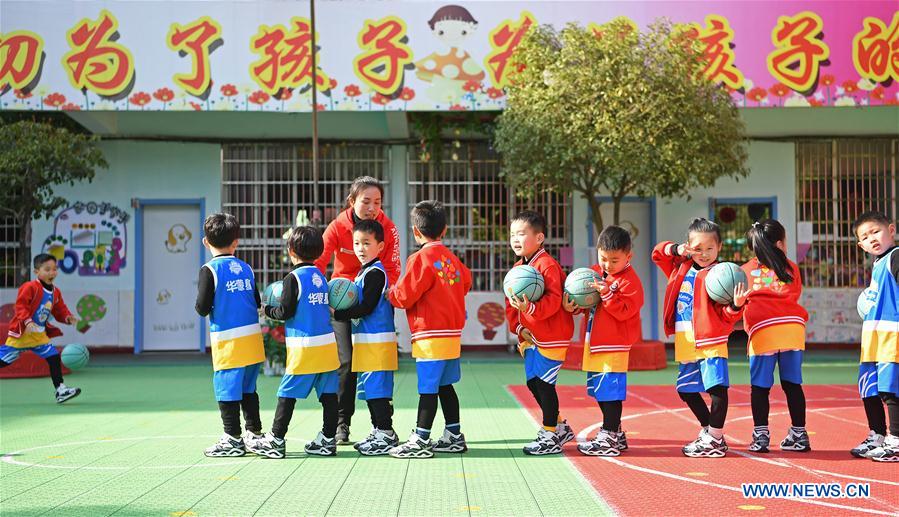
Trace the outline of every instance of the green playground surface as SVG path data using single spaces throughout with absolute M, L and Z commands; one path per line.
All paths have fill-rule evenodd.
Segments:
M 506 386 L 525 384 L 520 359 L 503 354 L 466 353 L 463 357 L 463 378 L 457 386 L 463 427 L 471 450 L 463 455 L 439 455 L 429 460 L 400 460 L 388 457 L 363 457 L 350 447 L 341 447 L 336 458 L 307 457 L 301 452 L 304 442 L 314 437 L 321 424 L 320 406 L 313 400 L 299 401 L 287 438 L 288 458 L 279 461 L 252 457 L 217 459 L 203 457 L 203 449 L 217 440 L 222 428 L 212 389 L 208 355 L 95 356 L 88 367 L 67 376 L 66 383 L 83 389 L 81 396 L 63 405 L 55 404 L 49 379 L 1 379 L 0 388 L 0 513 L 7 515 L 57 515 L 61 516 L 134 515 L 190 516 L 241 515 L 603 515 L 613 512 L 565 456 L 526 457 L 520 448 L 534 437 L 537 426 L 508 391 Z M 857 352 L 808 352 L 804 375 L 806 384 L 853 384 L 857 374 Z M 395 383 L 395 428 L 403 440 L 415 425 L 417 399 L 414 363 L 403 359 Z M 258 384 L 264 426 L 267 430 L 273 417 L 279 378 L 260 377 Z M 629 373 L 629 385 L 672 385 L 677 367 L 671 362 L 666 370 Z M 364 438 L 370 427 L 367 408 L 359 401 L 351 434 L 354 439 Z M 731 383 L 749 384 L 748 362 L 732 352 Z M 583 385 L 584 374 L 578 371 L 562 371 L 558 384 Z M 433 433 L 443 432 L 442 416 L 438 414 Z

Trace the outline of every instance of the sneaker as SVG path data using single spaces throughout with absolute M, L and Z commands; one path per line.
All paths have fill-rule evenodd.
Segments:
M 253 450 L 248 443 L 247 449 L 261 456 L 273 459 L 281 459 L 285 457 L 286 453 L 286 443 L 285 439 L 276 437 L 269 432 L 264 435 L 254 442 Z
M 373 440 L 377 429 L 373 427 L 371 431 L 368 436 L 364 439 L 353 444 L 353 447 L 357 450 L 369 441 Z
M 871 430 L 867 438 L 849 452 L 855 457 L 862 458 L 868 457 L 868 453 L 882 445 L 885 439 L 885 437 Z
M 445 453 L 462 453 L 467 451 L 467 446 L 464 435 L 464 433 L 454 434 L 446 428 L 443 435 L 443 436 L 437 440 L 433 447 L 433 451 Z
M 617 447 L 619 451 L 628 450 L 628 445 L 626 435 L 624 431 L 623 432 L 619 427 L 619 431 L 617 433 Z
M 617 433 L 610 432 L 602 428 L 593 441 L 587 442 L 579 443 L 577 447 L 579 452 L 585 455 L 592 456 L 620 456 L 619 443 Z
M 573 440 L 575 436 L 570 426 L 568 425 L 567 420 L 563 420 L 558 423 L 556 430 L 556 434 L 559 439 L 560 445 L 563 445 Z
M 60 384 L 56 391 L 56 402 L 60 404 L 78 396 L 81 392 L 80 388 L 72 388 L 68 387 L 64 384 Z
M 378 429 L 374 429 L 367 439 L 361 443 L 357 443 L 357 449 L 361 454 L 369 456 L 384 455 L 388 454 L 391 450 L 399 444 L 398 438 L 395 432 L 391 431 L 385 431 Z
M 264 434 L 257 434 L 249 430 L 246 430 L 243 436 L 246 451 L 253 453 L 258 454 L 257 450 L 257 444 L 260 440 L 264 438 Z
M 429 458 L 433 457 L 433 443 L 430 439 L 426 440 L 420 437 L 417 433 L 413 431 L 409 439 L 405 442 L 389 450 L 389 456 L 400 458 Z
M 804 430 L 798 433 L 791 429 L 780 445 L 781 450 L 787 451 L 806 452 L 811 451 L 810 442 L 808 433 Z
M 349 439 L 350 434 L 349 425 L 343 423 L 338 425 L 335 436 L 335 438 L 337 445 L 347 445 L 351 443 Z
M 523 447 L 523 453 L 530 455 L 539 455 L 558 454 L 562 452 L 562 446 L 555 432 L 546 430 L 541 428 L 535 440 Z
M 767 453 L 769 452 L 770 440 L 770 433 L 766 432 L 759 432 L 753 431 L 751 443 L 748 448 L 749 452 Z M 783 444 L 788 440 L 784 440 L 781 445 L 782 450 L 784 446 Z
M 868 452 L 866 456 L 877 462 L 899 462 L 899 436 L 889 435 L 884 440 L 882 445 Z
M 235 457 L 244 456 L 246 452 L 244 442 L 242 438 L 236 438 L 224 433 L 218 442 L 204 451 L 205 456 L 210 457 Z
M 682 451 L 685 456 L 699 458 L 703 457 L 714 458 L 724 457 L 726 453 L 727 447 L 723 437 L 719 439 L 714 437 L 704 429 L 697 439 L 683 447 Z
M 310 455 L 335 456 L 337 452 L 337 447 L 336 438 L 326 438 L 320 431 L 314 440 L 306 444 L 304 448 L 305 452 Z

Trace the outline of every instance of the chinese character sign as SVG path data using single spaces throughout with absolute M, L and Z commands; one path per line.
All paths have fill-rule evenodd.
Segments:
M 273 95 L 286 88 L 292 89 L 305 87 L 311 83 L 313 73 L 312 52 L 313 39 L 309 19 L 296 17 L 291 19 L 290 30 L 281 25 L 271 27 L 260 26 L 259 31 L 250 41 L 251 50 L 259 55 L 259 59 L 250 66 L 251 77 L 263 90 Z M 319 69 L 316 73 L 316 81 L 319 88 L 329 84 L 329 77 Z M 320 60 L 320 54 L 316 53 L 317 60 Z
M 62 61 L 71 85 L 77 89 L 85 89 L 106 97 L 114 97 L 130 90 L 135 71 L 133 58 L 129 50 L 118 42 L 118 21 L 110 12 L 103 10 L 97 20 L 83 19 L 68 32 L 66 36 L 71 50 L 64 55 Z
M 864 29 L 854 36 L 852 49 L 853 63 L 860 76 L 874 82 L 899 81 L 899 12 L 895 12 L 889 27 L 881 19 L 870 17 L 863 21 Z
M 817 80 L 821 63 L 830 56 L 829 46 L 818 38 L 825 26 L 819 15 L 809 11 L 805 11 L 794 16 L 784 16 L 779 18 L 778 23 L 770 35 L 776 50 L 768 55 L 768 64 L 771 74 L 786 86 L 798 92 L 810 91 Z
M 389 17 L 376 21 L 366 20 L 365 26 L 358 36 L 358 45 L 364 52 L 354 59 L 354 73 L 364 83 L 378 93 L 389 96 L 395 94 L 403 85 L 405 68 L 412 62 L 412 50 L 403 42 L 407 39 L 405 22 L 396 17 Z
M 167 36 L 166 43 L 170 49 L 190 58 L 192 70 L 190 74 L 174 74 L 173 81 L 176 85 L 181 87 L 188 93 L 197 97 L 201 97 L 208 93 L 212 80 L 210 66 L 210 56 L 213 44 L 220 43 L 222 30 L 219 24 L 207 16 L 183 26 L 174 22 Z
M 16 31 L 4 34 L 0 33 L 0 91 L 10 86 L 15 89 L 22 89 L 28 87 L 38 76 L 44 55 L 43 51 L 44 43 L 41 37 L 34 33 L 27 31 Z
M 537 22 L 534 16 L 525 10 L 521 15 L 517 23 L 510 20 L 505 20 L 490 33 L 489 42 L 492 50 L 485 59 L 485 63 L 493 83 L 498 89 L 503 87 L 508 83 L 507 66 L 512 55 L 529 28 Z

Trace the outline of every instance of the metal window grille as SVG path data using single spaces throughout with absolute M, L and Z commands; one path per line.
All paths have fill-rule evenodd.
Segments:
M 343 209 L 351 181 L 359 176 L 369 175 L 381 180 L 385 190 L 383 210 L 389 215 L 389 198 L 388 155 L 387 146 L 366 144 L 324 143 L 320 147 L 319 176 L 313 177 L 311 143 L 294 144 L 231 144 L 223 146 L 222 157 L 223 182 L 222 209 L 236 216 L 241 226 L 241 245 L 237 253 L 255 269 L 257 285 L 263 286 L 286 275 L 290 268 L 282 234 L 295 223 L 298 212 L 304 211 L 311 225 L 323 230 Z
M 19 245 L 20 229 L 13 217 L 9 215 L 0 215 L 0 287 L 7 288 L 16 288 L 16 275 L 18 268 L 22 266 L 18 262 L 17 256 Z
M 894 221 L 899 213 L 899 198 L 897 194 L 897 155 L 899 151 L 899 140 L 881 139 L 833 140 L 805 141 L 797 143 L 796 169 L 797 173 L 797 222 L 812 222 L 813 239 L 809 249 L 799 263 L 805 285 L 815 287 L 861 287 L 867 284 L 870 274 L 869 259 L 857 245 L 857 239 L 850 230 L 853 220 L 863 212 L 870 210 L 881 211 Z
M 461 142 L 457 141 L 444 144 L 441 167 L 437 168 L 432 162 L 422 161 L 415 146 L 409 148 L 409 209 L 421 200 L 436 199 L 444 203 L 448 213 L 448 228 L 444 241 L 472 271 L 474 291 L 502 291 L 502 278 L 516 260 L 509 244 L 509 226 L 511 218 L 520 210 L 533 209 L 543 214 L 547 220 L 546 249 L 558 259 L 561 247 L 571 246 L 571 208 L 570 197 L 551 193 L 544 193 L 531 200 L 518 198 L 513 189 L 504 182 L 500 175 L 500 156 L 485 142 L 477 141 Z M 415 241 L 409 239 L 410 253 L 415 251 Z
M 724 200 L 712 199 L 711 204 L 713 219 L 720 227 L 722 242 L 722 249 L 718 256 L 718 260 L 742 263 L 749 259 L 753 254 L 749 249 L 746 237 L 746 233 L 754 222 L 772 217 L 773 207 L 772 202 L 736 202 Z

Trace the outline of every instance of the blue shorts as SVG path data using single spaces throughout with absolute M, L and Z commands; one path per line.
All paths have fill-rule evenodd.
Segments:
M 53 345 L 48 344 L 41 345 L 29 348 L 17 348 L 6 345 L 0 345 L 0 359 L 7 363 L 12 363 L 18 359 L 22 351 L 31 351 L 41 357 L 46 359 L 59 353 Z
M 339 382 L 339 377 L 337 369 L 329 372 L 293 375 L 289 374 L 284 375 L 280 384 L 277 395 L 279 397 L 298 399 L 306 399 L 314 388 L 319 399 L 325 394 L 337 393 Z
M 860 395 L 863 398 L 878 396 L 879 392 L 891 393 L 899 396 L 899 364 L 890 362 L 886 363 L 862 362 L 859 366 L 858 386 Z
M 242 367 L 214 371 L 213 382 L 215 392 L 216 400 L 223 402 L 238 401 L 242 400 L 244 393 L 252 393 L 256 391 L 256 382 L 260 368 L 263 363 L 259 363 Z
M 563 362 L 549 359 L 542 355 L 536 347 L 526 349 L 524 354 L 525 368 L 525 376 L 527 380 L 537 377 L 550 384 L 555 385 L 557 380 L 558 374 Z
M 440 386 L 450 385 L 458 382 L 461 378 L 461 373 L 460 358 L 455 359 L 441 360 L 426 360 L 418 359 L 416 363 L 416 367 L 418 382 L 418 390 L 419 394 L 438 394 Z
M 774 383 L 774 373 L 775 365 L 779 365 L 779 376 L 780 380 L 802 385 L 802 366 L 804 351 L 800 350 L 789 350 L 766 355 L 757 355 L 749 356 L 749 361 L 751 385 L 770 389 Z
M 394 386 L 394 371 L 375 371 L 371 372 L 359 372 L 357 378 L 357 398 L 360 400 L 368 400 L 384 398 L 392 399 Z
M 607 372 L 603 373 L 593 372 L 587 372 L 587 380 L 586 385 L 587 391 L 587 395 L 594 398 L 599 402 L 616 401 L 622 401 L 626 400 L 627 376 L 627 372 Z
M 729 382 L 728 359 L 719 357 L 715 357 L 698 360 L 694 362 L 679 364 L 676 386 L 677 391 L 683 393 L 699 393 L 720 385 L 728 388 Z

